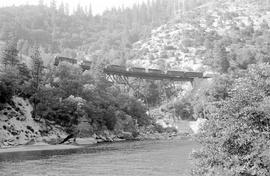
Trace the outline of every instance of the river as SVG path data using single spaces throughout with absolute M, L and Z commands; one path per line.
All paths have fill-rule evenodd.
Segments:
M 123 142 L 99 144 L 85 147 L 85 148 L 65 150 L 21 152 L 11 153 L 4 153 L 0 154 L 0 175 L 3 176 L 177 176 L 186 175 L 191 165 L 189 157 L 191 150 L 198 147 L 194 142 L 187 140 L 173 139 L 175 140 L 164 140 L 142 141 Z

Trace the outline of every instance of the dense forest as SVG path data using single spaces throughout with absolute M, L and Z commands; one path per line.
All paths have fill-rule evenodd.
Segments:
M 168 1 L 164 0 L 148 1 L 146 3 L 136 4 L 130 8 L 124 8 L 120 7 L 107 10 L 101 15 L 97 15 L 93 16 L 90 3 L 88 7 L 83 7 L 78 4 L 77 8 L 72 12 L 69 11 L 69 5 L 62 3 L 58 8 L 56 5 L 56 0 L 52 0 L 49 7 L 40 2 L 39 6 L 30 6 L 8 7 L 0 9 L 0 40 L 5 41 L 10 40 L 12 36 L 16 36 L 18 43 L 17 43 L 19 52 L 25 55 L 29 55 L 30 48 L 36 44 L 40 45 L 45 53 L 56 54 L 56 53 L 71 57 L 83 57 L 88 55 L 94 59 L 98 58 L 110 60 L 119 59 L 123 62 L 132 55 L 130 52 L 133 43 L 149 35 L 153 28 L 165 23 L 178 13 L 195 7 L 205 2 L 202 0 L 195 0 L 184 3 L 179 0 Z

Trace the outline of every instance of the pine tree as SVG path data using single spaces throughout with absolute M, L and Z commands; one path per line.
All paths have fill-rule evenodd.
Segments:
M 230 66 L 228 59 L 227 52 L 226 53 L 226 48 L 221 44 L 216 44 L 214 48 L 213 55 L 214 53 L 214 59 L 215 65 L 219 71 L 223 73 L 227 73 Z
M 18 65 L 18 69 L 20 77 L 22 81 L 26 81 L 30 79 L 31 78 L 30 71 L 25 63 L 22 63 Z
M 5 72 L 7 68 L 7 66 L 15 67 L 19 63 L 18 56 L 17 44 L 15 40 L 13 40 L 8 42 L 5 48 L 2 52 L 1 59 L 3 66 L 4 64 Z
M 39 48 L 35 46 L 33 49 L 33 52 L 31 56 L 32 62 L 32 75 L 35 89 L 38 90 L 40 85 L 40 82 L 42 78 L 43 67 L 43 63 L 40 53 Z
M 56 0 L 51 0 L 50 4 L 50 8 L 55 11 L 56 11 Z
M 37 115 L 36 108 L 37 110 L 37 99 L 36 95 L 38 94 L 41 80 L 42 80 L 43 65 L 43 62 L 41 57 L 40 54 L 39 48 L 35 46 L 33 49 L 33 52 L 31 56 L 32 62 L 32 81 L 35 94 L 33 101 L 34 106 L 33 107 L 33 115 L 35 119 Z
M 92 9 L 92 5 L 90 3 L 88 10 L 88 18 L 92 19 L 93 15 Z
M 65 3 L 64 10 L 66 15 L 69 15 L 69 4 L 67 3 Z
M 86 14 L 85 13 L 81 5 L 79 4 L 77 4 L 77 9 L 76 7 L 75 15 L 79 17 L 85 17 Z
M 65 9 L 63 1 L 62 1 L 59 7 L 59 13 L 62 15 L 66 14 L 65 13 Z

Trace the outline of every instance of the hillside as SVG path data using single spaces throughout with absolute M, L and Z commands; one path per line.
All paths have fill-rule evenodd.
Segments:
M 58 127 L 58 128 L 51 126 L 47 126 L 43 123 L 39 123 L 35 121 L 32 117 L 32 113 L 33 107 L 29 101 L 22 98 L 17 97 L 13 97 L 12 102 L 14 103 L 11 105 L 7 103 L 0 112 L 0 120 L 1 124 L 0 131 L 0 148 L 4 146 L 11 146 L 22 145 L 27 144 L 31 142 L 45 142 L 43 141 L 49 142 L 52 140 L 56 140 L 61 137 L 64 138 L 66 135 L 66 133 Z M 45 135 L 43 134 L 45 131 L 50 132 Z
M 153 68 L 184 70 L 207 71 L 211 71 L 227 72 L 236 69 L 245 69 L 248 64 L 258 62 L 269 62 L 268 54 L 269 32 L 270 14 L 267 10 L 270 8 L 264 3 L 250 0 L 245 1 L 241 0 L 233 1 L 217 1 L 203 5 L 183 14 L 179 14 L 175 19 L 170 21 L 166 24 L 152 30 L 151 37 L 144 40 L 139 41 L 133 45 L 133 50 L 138 56 L 128 61 L 128 65 L 143 66 Z

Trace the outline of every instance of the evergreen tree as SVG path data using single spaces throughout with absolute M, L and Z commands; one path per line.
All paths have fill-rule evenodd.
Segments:
M 33 99 L 33 105 L 34 103 L 33 110 L 33 115 L 35 119 L 37 115 L 37 99 L 39 98 L 35 97 L 38 95 L 41 81 L 42 79 L 43 66 L 43 62 L 41 57 L 40 54 L 39 48 L 35 46 L 33 49 L 33 52 L 31 56 L 32 62 L 32 71 L 31 69 L 32 74 L 32 78 L 33 88 L 35 93 Z
M 6 71 L 8 65 L 9 66 L 13 67 L 16 66 L 19 62 L 18 57 L 17 42 L 16 44 L 15 40 L 11 40 L 13 41 L 9 41 L 6 46 L 2 52 L 1 60 L 3 65 L 4 65 Z
M 51 0 L 50 4 L 50 8 L 55 11 L 56 11 L 56 0 Z
M 22 80 L 23 81 L 27 81 L 31 78 L 30 71 L 25 63 L 22 63 L 18 65 L 18 69 L 21 81 Z
M 90 3 L 88 10 L 88 17 L 91 18 L 93 17 L 92 6 Z
M 65 14 L 68 15 L 69 15 L 69 4 L 67 3 L 65 3 L 64 8 Z
M 223 73 L 227 73 L 230 66 L 228 59 L 228 58 L 225 46 L 222 45 L 222 44 L 219 44 L 215 45 L 215 46 L 213 51 L 215 64 L 214 64 L 218 70 L 219 71 Z
M 79 4 L 78 3 L 77 8 L 75 12 L 75 15 L 79 17 L 84 17 L 85 15 L 85 13 L 81 5 Z
M 65 9 L 63 1 L 62 1 L 59 7 L 59 10 L 58 10 L 61 15 L 64 15 L 65 13 Z
M 40 53 L 39 49 L 36 45 L 33 49 L 33 52 L 31 56 L 32 62 L 32 74 L 34 86 L 36 90 L 38 90 L 40 85 L 40 82 L 42 78 L 42 73 L 44 68 L 42 59 Z

